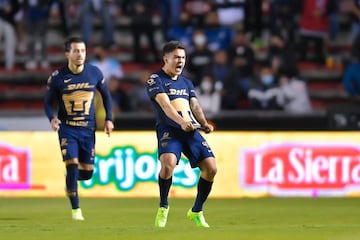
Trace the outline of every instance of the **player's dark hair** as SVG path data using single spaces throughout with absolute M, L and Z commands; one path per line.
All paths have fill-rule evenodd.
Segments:
M 71 49 L 71 44 L 74 43 L 84 43 L 85 45 L 85 41 L 82 38 L 78 37 L 71 37 L 67 39 L 64 44 L 65 48 L 65 52 L 69 52 Z
M 185 47 L 181 42 L 177 41 L 170 41 L 168 42 L 164 45 L 163 50 L 162 52 L 163 56 L 175 50 L 176 49 L 181 49 L 185 50 Z

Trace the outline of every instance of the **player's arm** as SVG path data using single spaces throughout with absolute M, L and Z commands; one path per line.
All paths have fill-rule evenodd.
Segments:
M 205 133 L 209 133 L 213 131 L 214 129 L 212 125 L 207 122 L 205 115 L 196 97 L 191 97 L 189 101 L 191 111 L 196 119 L 201 125 L 205 129 Z
M 106 134 L 110 135 L 114 127 L 112 119 L 112 100 L 111 95 L 106 82 L 104 78 L 98 85 L 97 89 L 98 89 L 101 95 L 103 102 L 104 108 L 106 113 L 104 130 Z
M 54 102 L 54 97 L 56 96 L 56 92 L 54 87 L 53 84 L 51 75 L 48 79 L 47 84 L 47 89 L 45 94 L 44 103 L 44 110 L 50 122 L 51 126 L 51 128 L 55 131 L 57 131 L 59 129 L 61 122 L 57 117 L 54 110 L 53 106 Z
M 191 122 L 191 121 L 188 122 L 183 119 L 172 105 L 171 106 L 170 100 L 166 93 L 159 93 L 154 97 L 155 101 L 156 101 L 167 116 L 168 117 L 175 122 L 180 125 L 183 130 L 188 132 L 191 131 L 195 130 L 195 128 Z

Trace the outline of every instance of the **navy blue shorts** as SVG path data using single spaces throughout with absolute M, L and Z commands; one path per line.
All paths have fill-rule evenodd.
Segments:
M 188 159 L 192 168 L 197 167 L 200 162 L 204 159 L 210 157 L 215 157 L 211 149 L 206 141 L 203 137 L 198 130 L 191 132 L 186 132 L 180 129 L 175 128 L 163 125 L 158 125 L 156 129 L 158 142 L 158 156 L 160 159 L 160 155 L 164 153 L 174 153 L 177 158 L 177 164 L 181 157 L 182 152 Z
M 62 124 L 58 132 L 61 150 L 63 161 L 68 160 L 72 158 L 77 158 L 80 163 L 90 164 L 94 164 L 95 152 L 95 133 L 93 130 L 81 127 L 73 127 Z

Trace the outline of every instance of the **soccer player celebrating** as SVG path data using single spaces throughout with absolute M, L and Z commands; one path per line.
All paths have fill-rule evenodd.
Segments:
M 197 188 L 198 190 L 195 202 L 192 208 L 187 211 L 187 217 L 195 222 L 198 227 L 210 227 L 205 220 L 202 209 L 205 202 L 210 192 L 217 169 L 214 155 L 206 141 L 200 133 L 198 129 L 200 127 L 204 129 L 205 133 L 209 133 L 213 131 L 213 126 L 208 123 L 196 97 L 194 87 L 191 81 L 181 74 L 185 64 L 185 48 L 179 41 L 170 41 L 163 46 L 163 58 L 164 64 L 161 70 L 151 75 L 147 82 L 147 87 L 148 95 L 150 96 L 156 117 L 156 130 L 158 142 L 158 152 L 161 165 L 158 182 L 160 193 L 160 205 L 155 220 L 155 227 L 165 227 L 169 211 L 168 196 L 172 181 L 172 177 L 174 169 L 180 159 L 182 152 L 188 158 L 192 167 L 199 167 L 201 171 L 200 177 Z
M 72 207 L 72 220 L 84 220 L 81 209 L 79 205 L 78 187 L 77 180 L 87 180 L 91 178 L 94 170 L 95 146 L 95 121 L 94 98 L 97 89 L 101 94 L 106 112 L 106 119 L 104 129 L 109 136 L 114 127 L 112 120 L 112 114 L 111 97 L 102 73 L 98 68 L 92 65 L 85 63 L 86 55 L 86 47 L 84 41 L 79 38 L 74 37 L 69 39 L 65 43 L 65 54 L 67 58 L 67 65 L 52 73 L 47 82 L 47 90 L 44 102 L 44 108 L 47 116 L 50 121 L 52 129 L 59 132 L 58 133 L 62 156 L 66 167 L 66 191 Z M 56 115 L 53 107 L 54 102 L 58 107 L 58 112 Z

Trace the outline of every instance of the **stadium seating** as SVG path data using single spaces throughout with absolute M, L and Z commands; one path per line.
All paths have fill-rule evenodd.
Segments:
M 48 52 L 50 64 L 51 68 L 46 70 L 38 69 L 28 71 L 23 68 L 26 60 L 26 55 L 18 54 L 15 69 L 11 71 L 6 71 L 0 67 L 0 109 L 38 109 L 42 108 L 42 100 L 44 95 L 46 80 L 53 70 L 64 64 L 65 59 L 63 53 L 62 44 L 64 38 L 60 30 L 60 19 L 57 17 L 52 17 L 50 23 L 51 27 L 48 36 L 49 47 Z M 334 104 L 347 103 L 349 99 L 342 86 L 342 75 L 344 66 L 343 61 L 339 61 L 333 66 L 320 65 L 309 63 L 302 63 L 298 65 L 302 76 L 307 82 L 311 99 L 314 109 L 325 109 Z M 132 52 L 132 43 L 131 34 L 129 34 L 129 19 L 125 16 L 121 16 L 116 19 L 116 28 L 115 39 L 116 45 L 111 49 L 111 53 L 122 63 L 125 73 L 130 74 L 144 68 L 152 70 L 158 68 L 160 64 L 156 64 L 144 66 L 133 61 Z M 334 59 L 348 59 L 350 54 L 351 48 L 349 41 L 349 20 L 347 14 L 341 14 L 341 31 L 336 41 L 330 42 L 328 49 Z M 93 37 L 94 42 L 101 42 L 101 21 L 96 21 Z M 160 46 L 161 36 L 159 19 L 158 16 L 154 16 L 154 21 L 157 25 L 158 29 L 156 39 Z M 4 66 L 4 53 L 0 57 L 0 66 Z M 263 53 L 261 49 L 256 52 L 259 59 Z M 239 107 L 247 107 L 246 103 L 239 103 Z M 143 43 L 145 56 L 147 50 L 146 43 Z M 91 57 L 92 49 L 91 46 L 88 50 L 89 57 Z M 130 85 L 124 85 L 126 88 Z M 4 51 L 0 49 L 1 53 Z

